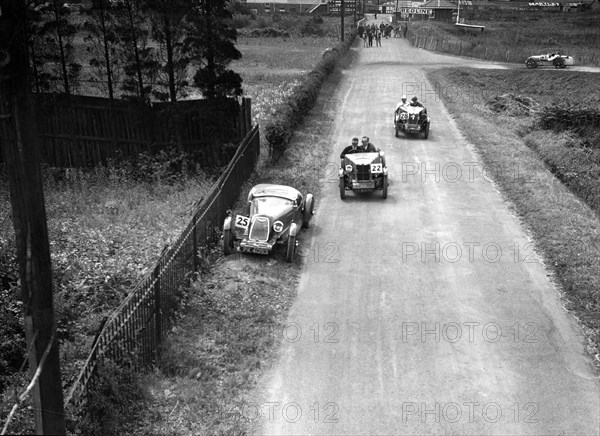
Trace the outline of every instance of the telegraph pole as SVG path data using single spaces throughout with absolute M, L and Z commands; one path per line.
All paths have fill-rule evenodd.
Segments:
M 29 80 L 26 23 L 26 0 L 3 0 L 0 9 L 0 138 L 7 168 L 21 282 L 25 327 L 28 346 L 29 373 L 35 382 L 31 391 L 36 430 L 37 434 L 65 434 L 64 406 L 59 357 L 59 350 L 54 321 L 51 266 L 45 207 L 39 158 L 37 128 Z
M 340 5 L 341 21 L 341 40 L 343 43 L 344 39 L 344 22 L 345 8 L 345 4 L 344 0 L 339 0 L 341 1 Z

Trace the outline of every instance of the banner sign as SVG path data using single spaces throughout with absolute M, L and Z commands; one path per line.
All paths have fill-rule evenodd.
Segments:
M 433 16 L 433 9 L 417 8 L 401 8 L 400 11 L 403 14 L 413 14 L 413 15 L 417 14 L 421 14 Z

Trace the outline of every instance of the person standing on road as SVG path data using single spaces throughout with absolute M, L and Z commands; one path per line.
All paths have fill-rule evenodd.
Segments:
M 380 29 L 377 29 L 375 35 L 376 45 L 377 47 L 381 47 L 381 41 L 382 33 Z

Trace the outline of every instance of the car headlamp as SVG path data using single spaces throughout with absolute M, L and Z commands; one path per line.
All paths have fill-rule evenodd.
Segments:
M 283 223 L 280 221 L 276 221 L 273 225 L 273 230 L 278 233 L 282 231 L 284 227 Z
M 353 169 L 352 165 L 349 164 L 345 166 L 345 170 L 348 172 L 351 172 Z

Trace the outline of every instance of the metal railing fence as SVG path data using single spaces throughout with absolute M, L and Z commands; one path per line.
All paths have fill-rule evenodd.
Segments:
M 156 362 L 157 353 L 163 337 L 173 324 L 175 312 L 178 306 L 178 297 L 182 288 L 188 284 L 190 278 L 198 268 L 199 250 L 217 239 L 227 209 L 237 201 L 242 186 L 254 169 L 260 151 L 259 126 L 254 126 L 243 139 L 230 163 L 195 211 L 191 220 L 175 242 L 165 250 L 151 273 L 144 277 L 108 319 L 95 339 L 92 349 L 84 365 L 66 397 L 66 405 L 78 410 L 85 401 L 88 390 L 93 384 L 94 375 L 99 363 L 104 359 L 109 359 L 120 365 L 125 365 L 137 371 Z

